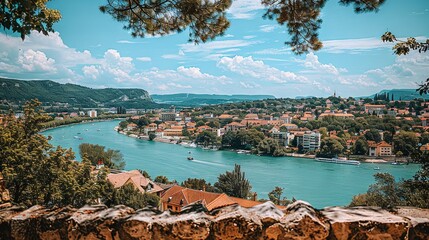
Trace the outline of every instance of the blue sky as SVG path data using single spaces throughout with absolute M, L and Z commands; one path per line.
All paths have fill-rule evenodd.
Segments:
M 400 57 L 393 55 L 390 44 L 381 42 L 380 37 L 387 30 L 402 38 L 414 36 L 421 40 L 429 38 L 429 0 L 387 0 L 378 13 L 355 14 L 352 8 L 339 5 L 337 0 L 329 0 L 321 13 L 323 21 L 319 35 L 325 46 L 322 50 L 298 56 L 292 53 L 284 43 L 289 38 L 286 28 L 273 21 L 262 18 L 264 11 L 258 0 L 235 0 L 228 14 L 231 24 L 225 35 L 205 44 L 196 45 L 187 42 L 189 31 L 162 37 L 134 38 L 122 28 L 123 24 L 115 21 L 110 15 L 102 14 L 97 8 L 107 0 L 80 0 L 66 1 L 54 0 L 49 3 L 50 7 L 60 10 L 63 19 L 54 26 L 56 32 L 46 36 L 34 32 L 23 41 L 15 34 L 0 31 L 0 76 L 21 79 L 48 79 L 63 83 L 73 83 L 95 88 L 113 87 L 124 88 L 143 88 L 151 94 L 163 94 L 180 92 L 226 94 L 269 94 L 278 97 L 313 96 L 330 96 L 335 91 L 342 96 L 360 96 L 369 95 L 383 89 L 402 88 L 412 88 L 429 77 L 429 53 L 413 53 Z

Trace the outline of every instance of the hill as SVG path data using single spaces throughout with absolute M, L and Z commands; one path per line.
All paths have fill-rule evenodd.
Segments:
M 227 95 L 205 94 L 199 94 L 181 93 L 176 94 L 169 94 L 161 95 L 155 94 L 151 95 L 152 99 L 157 103 L 164 104 L 169 104 L 179 106 L 201 106 L 208 105 L 229 103 L 249 101 L 259 100 L 266 99 L 272 99 L 276 98 L 272 95 Z
M 383 90 L 377 93 L 378 95 L 388 93 L 391 98 L 392 94 L 393 94 L 394 97 L 394 100 L 406 100 L 423 99 L 429 99 L 429 95 L 421 95 L 414 89 L 393 89 L 391 90 Z M 374 98 L 375 94 L 365 97 L 359 97 L 362 98 Z
M 45 105 L 67 104 L 73 107 L 91 108 L 94 107 L 117 107 L 121 106 L 127 108 L 149 108 L 158 106 L 152 100 L 147 91 L 140 89 L 117 89 L 113 88 L 95 89 L 73 84 L 62 84 L 48 80 L 34 80 L 28 81 L 0 78 L 0 99 L 5 100 L 13 104 L 20 104 L 25 101 L 36 98 L 40 100 Z

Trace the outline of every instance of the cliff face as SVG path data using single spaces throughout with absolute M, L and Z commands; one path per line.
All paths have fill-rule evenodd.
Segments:
M 280 239 L 429 239 L 429 211 L 425 209 L 404 208 L 393 214 L 377 208 L 343 208 L 335 207 L 317 211 L 305 202 L 297 201 L 284 211 L 280 211 L 270 202 L 248 209 L 237 206 L 230 206 L 207 213 L 203 211 L 197 205 L 178 214 L 166 212 L 161 213 L 146 209 L 136 211 L 124 206 L 117 206 L 113 208 L 107 208 L 103 206 L 94 206 L 77 209 L 68 208 L 48 209 L 38 206 L 25 210 L 12 207 L 0 210 L 0 239 L 148 239 Z

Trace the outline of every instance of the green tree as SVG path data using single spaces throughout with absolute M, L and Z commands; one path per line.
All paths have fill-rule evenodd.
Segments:
M 216 190 L 213 186 L 204 179 L 190 178 L 189 178 L 180 184 L 182 185 L 180 186 L 197 190 L 204 190 L 208 192 L 215 192 Z
M 366 131 L 364 135 L 367 140 L 374 141 L 378 143 L 379 142 L 381 142 L 381 136 L 378 130 L 373 128 L 371 129 L 367 131 Z
M 130 207 L 136 209 L 140 209 L 149 206 L 154 207 L 158 207 L 160 199 L 159 197 L 153 194 L 147 193 L 142 193 L 136 189 L 134 187 L 132 184 L 127 184 L 119 188 L 114 190 L 110 204 L 111 205 L 115 205 L 122 204 Z
M 32 30 L 37 30 L 35 31 L 41 32 L 45 35 L 48 35 L 48 32 L 54 32 L 53 24 L 57 22 L 61 19 L 61 13 L 57 10 L 48 8 L 46 5 L 49 0 L 36 0 L 32 1 L 18 0 L 12 1 L 3 1 L 1 5 L 0 12 L 1 19 L 0 23 L 2 28 L 16 32 L 20 33 L 22 40 L 24 40 L 26 35 L 29 35 Z
M 196 144 L 201 145 L 202 145 L 205 147 L 212 146 L 216 145 L 217 141 L 217 139 L 216 134 L 210 131 L 203 131 L 197 135 L 195 140 Z
M 257 150 L 258 154 L 273 156 L 277 157 L 278 156 L 284 156 L 286 155 L 286 151 L 284 147 L 279 144 L 278 141 L 275 140 L 271 138 L 267 138 L 261 141 L 260 141 L 257 147 Z
M 102 161 L 104 165 L 112 169 L 124 169 L 125 165 L 125 162 L 122 155 L 119 150 L 115 150 L 109 149 L 105 150 L 105 146 L 102 146 L 95 144 L 84 143 L 79 145 L 80 155 L 83 156 L 85 155 L 91 162 L 93 166 L 97 165 L 99 161 Z
M 319 155 L 323 157 L 335 157 L 343 152 L 344 148 L 344 147 L 337 139 L 331 138 L 326 138 L 322 140 Z
M 400 151 L 402 152 L 404 156 L 409 156 L 416 151 L 417 146 L 418 142 L 418 139 L 415 133 L 413 132 L 400 131 L 400 133 L 395 135 L 393 138 L 393 144 L 395 151 L 395 152 Z
M 245 177 L 245 173 L 241 171 L 240 165 L 235 164 L 234 170 L 232 172 L 226 171 L 225 174 L 220 174 L 217 181 L 214 185 L 217 191 L 225 193 L 230 196 L 241 198 L 246 198 L 250 195 L 251 186 L 249 182 Z
M 156 138 L 156 134 L 152 132 L 150 132 L 149 135 L 149 140 L 152 141 Z
M 285 197 L 283 199 L 282 196 L 284 188 L 283 188 L 276 186 L 272 191 L 268 193 L 268 196 L 270 200 L 271 201 L 275 204 L 277 205 L 281 205 L 285 206 L 291 203 L 292 202 Z
M 368 153 L 368 149 L 369 149 L 367 141 L 363 138 L 360 138 L 355 142 L 354 146 L 353 151 L 355 155 L 366 155 Z
M 166 184 L 169 184 L 170 183 L 169 179 L 165 176 L 157 176 L 154 180 L 154 182 Z
M 40 108 L 41 103 L 36 100 L 24 104 L 24 117 L 17 120 L 11 112 L 5 119 L 6 125 L 0 125 L 0 169 L 6 181 L 6 187 L 10 190 L 12 201 L 16 204 L 22 204 L 28 206 L 38 204 L 46 206 L 64 206 L 66 205 L 81 206 L 87 203 L 94 203 L 96 199 L 108 199 L 109 185 L 106 180 L 106 173 L 103 169 L 95 173 L 91 173 L 91 165 L 88 159 L 83 156 L 82 163 L 75 162 L 74 153 L 69 149 L 64 149 L 60 147 L 54 148 L 48 143 L 48 139 L 39 133 L 41 127 L 41 123 L 47 119 L 46 116 Z

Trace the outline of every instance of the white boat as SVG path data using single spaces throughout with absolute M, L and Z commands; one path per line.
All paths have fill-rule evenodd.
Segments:
M 356 165 L 360 165 L 360 162 L 358 161 L 353 160 L 349 160 L 334 158 L 315 158 L 315 161 L 321 162 L 332 163 L 341 164 Z
M 378 167 L 374 167 L 374 170 L 380 170 L 380 167 L 376 166 Z

